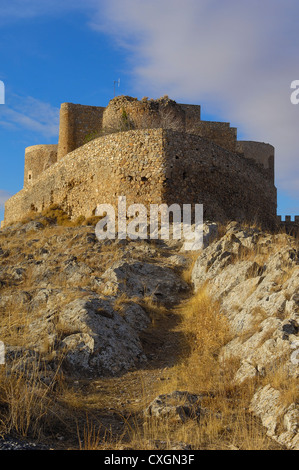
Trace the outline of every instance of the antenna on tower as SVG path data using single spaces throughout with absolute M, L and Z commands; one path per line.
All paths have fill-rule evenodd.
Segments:
M 120 85 L 120 77 L 118 80 L 113 82 L 114 84 L 114 97 L 116 96 L 115 93 L 116 84 L 119 89 Z

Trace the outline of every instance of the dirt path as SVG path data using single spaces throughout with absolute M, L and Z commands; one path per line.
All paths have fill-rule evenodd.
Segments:
M 101 424 L 116 442 L 121 439 L 129 424 L 135 426 L 141 417 L 144 410 L 153 399 L 162 392 L 169 377 L 169 368 L 176 364 L 181 355 L 184 344 L 182 333 L 180 329 L 180 318 L 178 312 L 175 308 L 155 321 L 155 325 L 150 327 L 141 335 L 141 339 L 147 359 L 144 367 L 126 373 L 118 377 L 101 378 L 80 384 L 80 392 L 85 396 L 84 403 L 95 420 Z

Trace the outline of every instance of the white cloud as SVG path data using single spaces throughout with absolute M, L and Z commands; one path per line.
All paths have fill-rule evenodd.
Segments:
M 202 104 L 204 112 L 217 113 L 220 119 L 229 121 L 240 130 L 248 140 L 259 140 L 272 143 L 276 148 L 276 173 L 278 186 L 298 199 L 299 177 L 298 151 L 299 147 L 299 108 L 290 103 L 290 85 L 292 80 L 299 79 L 298 54 L 297 46 L 299 33 L 297 23 L 299 8 L 298 0 L 266 0 L 262 2 L 258 0 L 184 0 L 153 0 L 146 2 L 139 0 L 110 0 L 105 3 L 105 9 L 99 8 L 97 15 L 93 15 L 90 25 L 93 29 L 108 32 L 120 44 L 131 52 L 132 79 L 135 87 L 142 95 L 159 96 L 165 93 L 177 100 Z
M 59 109 L 47 103 L 45 103 L 32 97 L 22 97 L 10 94 L 11 102 L 0 108 L 0 126 L 7 128 L 22 129 L 29 130 L 40 134 L 45 137 L 50 138 L 58 135 L 59 123 Z

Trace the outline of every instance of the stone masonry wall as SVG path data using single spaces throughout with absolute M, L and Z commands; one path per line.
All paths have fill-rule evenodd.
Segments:
M 189 133 L 194 133 L 194 130 L 198 124 L 201 120 L 201 106 L 199 105 L 181 104 L 180 102 L 179 107 L 184 111 L 185 115 L 185 131 Z
M 193 133 L 194 133 L 221 146 L 226 149 L 234 152 L 236 151 L 237 133 L 237 128 L 231 128 L 229 123 L 222 122 L 204 121 L 200 121 L 193 128 Z
M 70 103 L 61 104 L 60 117 L 59 140 L 57 155 L 57 159 L 61 160 L 66 155 L 92 139 L 108 133 L 114 133 L 132 129 L 161 128 L 198 135 L 228 150 L 241 153 L 247 158 L 252 158 L 271 170 L 274 181 L 274 150 L 271 145 L 252 142 L 237 142 L 237 128 L 231 128 L 229 123 L 221 122 L 201 121 L 201 107 L 197 105 L 179 104 L 165 96 L 155 100 L 146 98 L 141 100 L 127 96 L 118 96 L 109 101 L 108 107 L 88 106 Z M 36 175 L 43 171 L 42 162 L 45 157 L 42 152 L 38 156 L 38 147 L 35 145 L 35 156 L 32 149 L 28 158 L 28 166 L 25 161 L 25 172 L 24 185 L 31 183 L 31 167 L 34 166 Z M 270 152 L 272 156 L 268 162 Z
M 102 125 L 103 113 L 105 109 L 104 107 L 88 106 L 70 103 L 62 103 L 60 111 L 59 144 L 58 147 L 58 161 L 65 156 L 65 155 L 86 143 L 86 138 L 87 138 L 94 133 L 101 131 Z
M 196 201 L 204 203 L 204 219 L 218 220 L 259 221 L 262 225 L 271 226 L 276 225 L 277 195 L 273 180 L 269 176 L 268 170 L 263 168 L 252 160 L 248 160 L 238 154 L 228 151 L 213 143 L 194 135 L 167 131 L 164 145 L 167 164 L 167 191 L 163 196 L 168 204 L 175 202 L 192 204 Z
M 30 210 L 40 211 L 54 203 L 59 204 L 73 219 L 80 215 L 89 216 L 93 215 L 98 204 L 103 203 L 117 204 L 118 195 L 127 195 L 128 203 L 139 202 L 161 202 L 161 194 L 160 190 L 163 176 L 165 170 L 162 155 L 162 129 L 144 131 L 132 131 L 104 136 L 94 140 L 71 152 L 41 175 L 32 187 L 23 189 L 6 202 L 5 213 L 5 224 L 21 219 Z
M 93 214 L 98 204 L 103 203 L 117 205 L 118 196 L 127 196 L 127 204 L 138 203 L 148 205 L 152 203 L 185 204 L 204 203 L 204 217 L 213 220 L 259 220 L 271 225 L 276 213 L 276 189 L 262 168 L 254 162 L 228 151 L 198 136 L 164 129 L 149 129 L 123 132 L 100 137 L 71 152 L 39 176 L 32 186 L 25 188 L 6 202 L 5 209 L 5 225 L 20 219 L 30 210 L 40 211 L 56 202 L 73 218 L 83 215 L 87 217 Z

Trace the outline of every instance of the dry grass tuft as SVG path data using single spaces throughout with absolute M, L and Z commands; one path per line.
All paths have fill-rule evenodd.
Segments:
M 58 409 L 58 405 L 55 401 L 55 394 L 54 389 L 58 389 L 62 378 L 59 367 L 47 386 L 40 378 L 47 372 L 39 362 L 29 364 L 27 367 L 20 363 L 19 368 L 15 363 L 15 370 L 8 373 L 4 365 L 1 367 L 0 372 L 1 382 L 0 380 L 1 426 L 1 434 L 8 434 L 13 432 L 25 437 L 30 436 L 38 438 L 42 436 L 45 430 L 48 432 L 58 422 L 63 422 L 63 416 Z
M 221 349 L 231 338 L 230 330 L 227 319 L 220 312 L 220 307 L 219 303 L 212 300 L 208 293 L 208 285 L 200 290 L 189 300 L 182 303 L 178 310 L 178 313 L 181 319 L 180 328 L 184 335 L 185 341 L 183 360 L 177 367 L 176 378 L 178 386 L 195 392 L 213 389 L 215 380 L 218 376 L 222 367 L 218 360 L 218 356 Z
M 273 366 L 271 371 L 267 373 L 267 376 L 264 381 L 265 385 L 269 383 L 272 387 L 280 392 L 280 398 L 282 404 L 288 406 L 294 403 L 298 403 L 299 399 L 299 392 L 298 379 L 294 377 L 290 377 L 288 372 L 285 367 L 283 360 L 280 360 L 277 364 Z
M 188 266 L 183 272 L 181 276 L 183 280 L 189 284 L 193 283 L 192 282 L 192 274 L 196 261 L 200 255 L 202 253 L 199 251 L 191 251 L 186 253 L 185 252 L 185 256 L 188 260 L 189 261 Z

